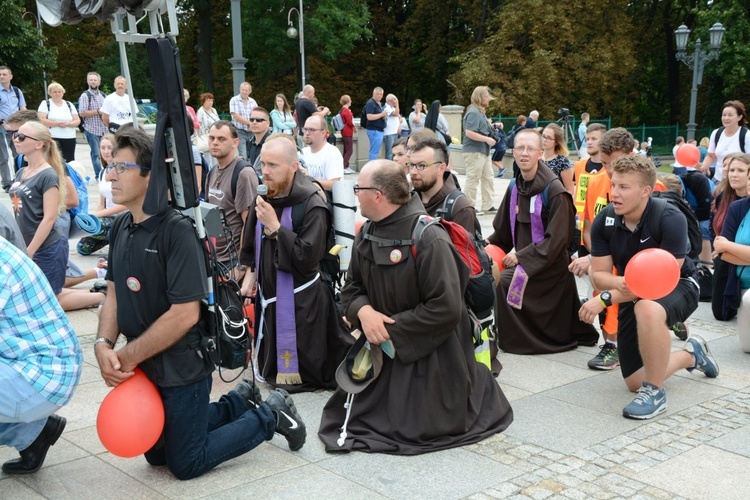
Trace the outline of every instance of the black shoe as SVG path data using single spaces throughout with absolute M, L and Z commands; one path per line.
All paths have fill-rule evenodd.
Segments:
M 671 328 L 672 332 L 674 333 L 676 337 L 683 341 L 687 340 L 688 336 L 688 327 L 682 322 L 676 322 Z
M 106 295 L 107 293 L 108 285 L 106 281 L 96 281 L 92 287 L 90 288 L 90 292 L 93 293 L 102 293 Z
M 272 411 L 276 419 L 276 431 L 287 439 L 288 445 L 291 451 L 296 451 L 302 448 L 305 442 L 306 436 L 306 428 L 288 392 L 282 389 L 275 389 L 269 396 L 265 402 Z
M 486 213 L 493 213 L 497 212 L 497 208 L 493 206 L 486 211 Z
M 8 461 L 3 464 L 2 469 L 6 474 L 27 474 L 36 472 L 40 469 L 45 459 L 49 448 L 54 445 L 64 430 L 66 423 L 66 419 L 55 414 L 51 414 L 48 418 L 40 434 L 30 446 L 20 452 L 20 458 Z
M 257 409 L 263 402 L 260 390 L 254 383 L 253 380 L 243 379 L 233 390 L 239 394 L 243 398 L 243 402 L 245 402 L 248 409 Z

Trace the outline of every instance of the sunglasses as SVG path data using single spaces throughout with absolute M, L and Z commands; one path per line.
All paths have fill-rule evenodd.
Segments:
M 13 132 L 13 139 L 17 140 L 18 142 L 22 142 L 26 140 L 27 138 L 38 142 L 42 142 L 41 140 L 16 131 L 17 132 Z
M 247 120 L 252 123 L 255 122 L 261 123 L 267 121 L 267 119 L 263 118 L 252 118 L 252 117 Z

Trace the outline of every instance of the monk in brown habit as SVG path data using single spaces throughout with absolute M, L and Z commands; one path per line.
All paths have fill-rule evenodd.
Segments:
M 415 258 L 409 241 L 417 219 L 426 213 L 418 195 L 411 196 L 403 171 L 394 161 L 378 160 L 366 164 L 355 187 L 363 216 L 372 221 L 357 235 L 346 283 L 342 291 L 346 317 L 363 335 L 339 368 L 337 376 L 340 386 L 324 407 L 319 434 L 327 451 L 359 451 L 412 455 L 456 447 L 476 442 L 506 429 L 514 419 L 510 405 L 488 369 L 475 359 L 470 320 L 464 302 L 464 293 L 468 280 L 468 270 L 441 226 L 428 226 L 422 233 Z
M 599 335 L 592 325 L 584 323 L 578 317 L 580 302 L 574 276 L 567 271 L 570 261 L 568 250 L 573 231 L 575 212 L 573 201 L 555 174 L 541 160 L 541 135 L 533 129 L 524 129 L 515 134 L 513 154 L 520 172 L 511 183 L 493 223 L 495 232 L 487 239 L 507 253 L 503 262 L 504 266 L 497 288 L 497 305 L 495 309 L 498 346 L 505 351 L 518 354 L 541 354 L 561 352 L 575 348 L 579 345 L 594 346 Z
M 295 144 L 286 137 L 266 139 L 260 157 L 264 184 L 268 189 L 267 198 L 258 197 L 249 210 L 244 231 L 244 240 L 240 261 L 250 269 L 243 281 L 242 294 L 249 297 L 257 276 L 257 291 L 255 297 L 255 352 L 257 356 L 255 367 L 257 379 L 293 392 L 336 388 L 334 372 L 353 342 L 336 308 L 333 296 L 321 277 L 319 265 L 326 252 L 326 233 L 331 220 L 331 214 L 317 186 L 304 174 L 298 171 L 299 166 Z M 294 221 L 295 206 L 301 207 L 303 216 L 301 221 Z

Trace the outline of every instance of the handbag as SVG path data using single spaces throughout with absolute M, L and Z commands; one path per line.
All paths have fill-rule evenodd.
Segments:
M 192 143 L 202 152 L 208 151 L 209 147 L 209 137 L 207 133 L 197 134 L 192 138 Z

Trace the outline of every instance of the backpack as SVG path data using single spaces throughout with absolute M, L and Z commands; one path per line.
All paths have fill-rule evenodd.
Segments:
M 75 169 L 66 163 L 67 172 L 72 181 L 78 196 L 79 202 L 78 206 L 68 210 L 72 218 L 80 214 L 88 214 L 88 192 L 86 182 Z
M 339 131 L 343 130 L 345 126 L 341 112 L 340 112 L 332 118 L 331 121 L 333 128 L 337 131 Z
M 222 380 L 226 382 L 236 380 L 249 365 L 251 344 L 250 328 L 252 328 L 251 321 L 246 318 L 239 284 L 227 274 L 219 263 L 211 238 L 206 237 L 204 241 L 200 241 L 200 246 L 203 250 L 207 269 L 213 292 L 208 294 L 208 302 L 202 302 L 198 326 L 201 331 L 201 353 L 218 368 Z M 162 266 L 166 268 L 166 243 L 171 236 L 171 229 L 175 225 L 166 223 L 172 218 L 185 216 L 170 208 L 157 239 L 157 251 Z M 233 380 L 225 380 L 221 374 L 221 368 L 230 370 L 238 368 L 244 368 Z
M 436 216 L 447 221 L 452 221 L 453 210 L 456 202 L 459 198 L 466 195 L 458 188 L 449 193 L 445 198 L 442 206 L 436 211 Z M 475 228 L 475 233 L 471 236 L 477 244 L 481 246 L 482 252 L 485 246 L 485 245 L 481 230 L 481 225 L 475 216 L 474 226 Z
M 700 302 L 711 302 L 713 294 L 713 275 L 710 269 L 701 261 L 695 263 L 696 271 L 696 278 L 698 282 L 700 294 Z
M 507 137 L 503 130 L 496 128 L 493 133 L 496 143 L 494 147 L 494 152 L 492 156 L 492 161 L 501 161 L 505 154 L 507 149 Z
M 231 179 L 231 192 L 234 199 L 236 196 L 237 186 L 240 173 L 244 168 L 249 167 L 253 168 L 251 164 L 240 158 L 235 165 Z M 207 195 L 208 189 L 208 172 L 209 170 L 207 162 L 201 153 L 202 168 L 204 172 L 203 183 L 203 193 Z M 262 179 L 258 175 L 259 184 L 262 184 Z
M 92 109 L 91 104 L 93 97 L 93 95 L 90 90 L 86 89 L 85 93 L 88 97 L 88 109 L 83 111 L 89 111 Z M 80 124 L 79 122 L 78 128 L 82 133 L 85 132 L 84 127 L 84 122 L 86 118 L 81 117 L 80 120 Z M 104 92 L 100 91 L 102 98 L 106 98 L 107 96 Z M 48 110 L 49 108 L 49 103 L 48 105 Z
M 520 125 L 516 124 L 506 136 L 506 148 L 509 149 L 513 149 L 514 145 L 514 138 L 517 131 L 525 127 L 522 126 L 524 125 Z
M 703 174 L 699 172 L 689 172 L 682 175 L 677 176 L 680 181 L 683 188 L 683 194 L 691 208 L 695 211 L 698 207 L 699 203 L 692 191 L 692 190 L 687 187 L 684 181 L 684 177 L 690 175 L 698 175 L 702 178 L 707 180 L 706 181 L 709 185 L 710 193 L 714 193 L 715 185 L 712 180 Z M 704 201 L 710 204 L 711 200 L 709 199 Z
M 740 134 L 739 139 L 740 148 L 743 153 L 746 153 L 745 148 L 745 139 L 748 132 L 748 127 L 741 125 L 739 133 Z M 714 147 L 717 148 L 719 140 L 725 128 L 724 126 L 717 128 L 714 140 Z
M 367 102 L 364 107 L 362 109 L 360 116 L 360 127 L 364 129 L 366 129 L 368 124 L 368 120 L 366 110 Z M 369 104 L 369 99 L 368 102 Z
M 660 223 L 661 217 L 668 204 L 674 206 L 685 216 L 687 223 L 689 246 L 687 257 L 693 259 L 697 259 L 702 250 L 702 235 L 699 223 L 695 215 L 686 200 L 674 191 L 665 191 L 651 193 L 654 205 L 649 216 L 649 235 L 653 237 L 657 241 L 661 242 L 661 230 Z M 605 225 L 604 230 L 605 240 L 610 241 L 614 228 L 613 224 L 609 226 Z M 606 217 L 612 218 L 615 216 L 614 207 L 610 204 L 601 211 L 606 213 Z

